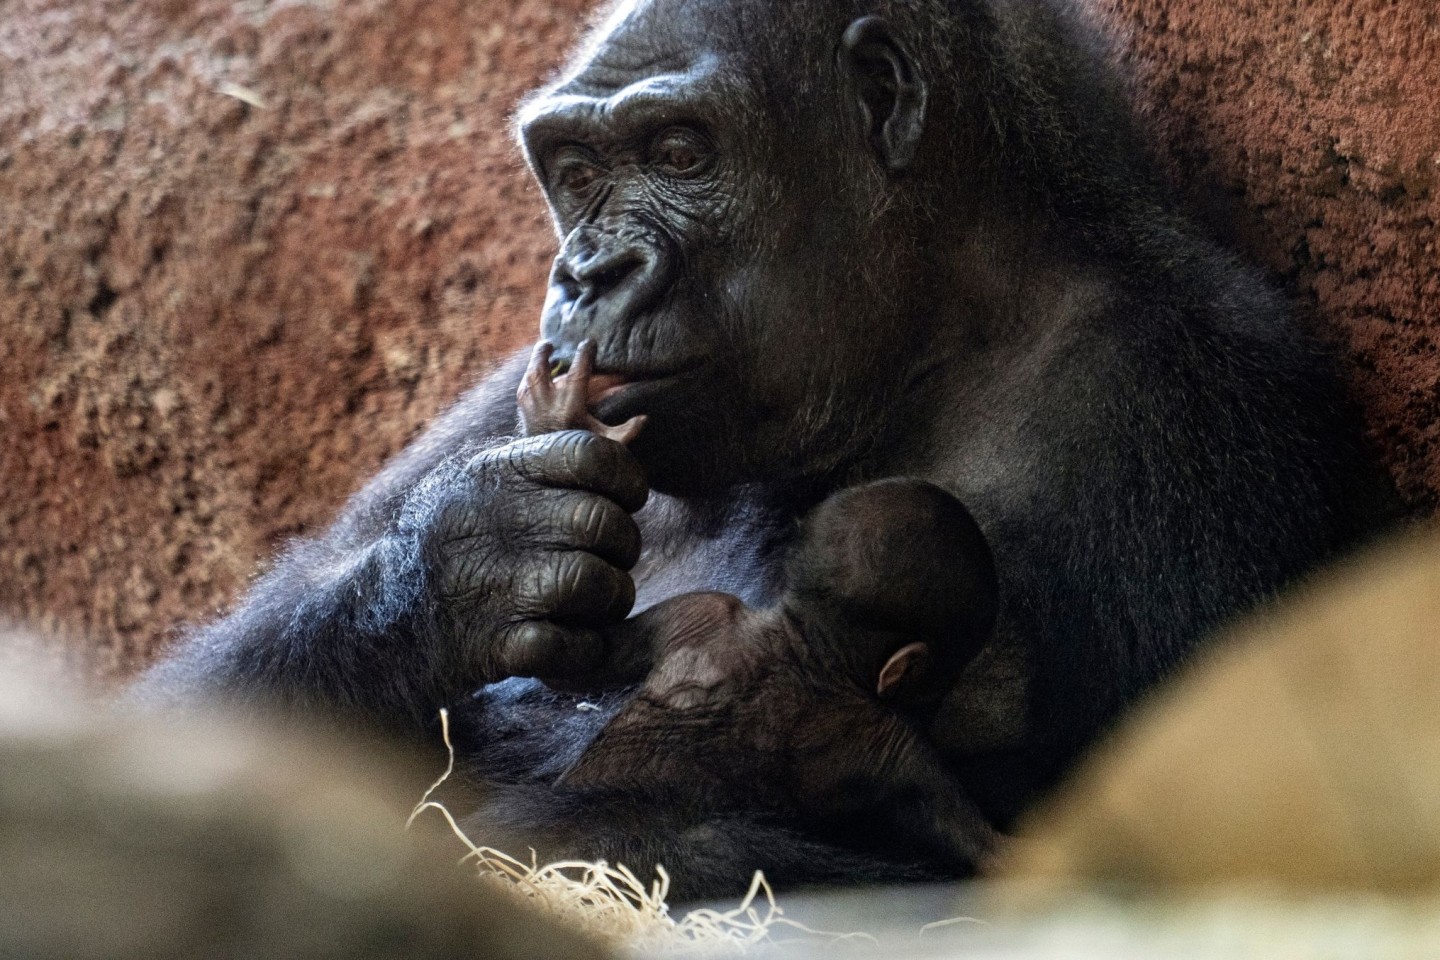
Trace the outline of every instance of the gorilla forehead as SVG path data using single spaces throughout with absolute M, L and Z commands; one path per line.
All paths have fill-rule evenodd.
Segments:
M 746 69 L 752 57 L 736 45 L 744 32 L 733 14 L 724 26 L 718 19 L 725 8 L 739 8 L 738 0 L 627 0 L 618 4 L 590 35 L 556 81 L 538 92 L 517 112 L 517 130 L 532 158 L 542 157 L 547 148 L 568 142 L 590 142 L 609 134 L 623 136 L 673 123 L 723 122 L 751 101 L 753 80 Z
M 717 32 L 711 29 L 716 0 L 622 0 L 592 34 L 573 60 L 553 92 L 558 94 L 599 95 L 611 93 L 630 84 L 637 78 L 657 75 L 690 73 L 700 60 L 711 59 L 720 52 L 716 47 Z
M 850 3 L 827 0 L 618 0 L 577 51 L 553 89 L 558 92 L 587 94 L 610 93 L 642 76 L 685 72 L 706 56 L 732 64 L 754 66 L 764 57 L 761 53 L 781 33 L 800 36 L 802 44 L 828 49 L 849 20 L 858 14 Z M 796 64 L 787 60 L 786 67 L 792 71 Z

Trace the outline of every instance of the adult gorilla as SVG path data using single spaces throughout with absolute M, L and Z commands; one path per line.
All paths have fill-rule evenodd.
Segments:
M 1339 411 L 1326 363 L 1269 290 L 1177 214 L 1145 160 L 1119 100 L 1059 5 L 1028 0 L 635 0 L 619 5 L 556 83 L 521 109 L 521 137 L 562 239 L 541 327 L 563 361 L 585 337 L 598 343 L 596 414 L 610 424 L 644 413 L 649 423 L 631 447 L 575 431 L 518 440 L 514 397 L 523 357 L 471 392 L 356 496 L 330 532 L 291 550 L 230 617 L 194 634 L 144 681 L 152 695 L 246 697 L 355 713 L 397 730 L 424 731 L 441 705 L 455 706 L 467 753 L 488 779 L 520 784 L 498 803 L 549 826 L 567 852 L 669 862 L 691 872 L 694 894 L 759 865 L 784 879 L 862 871 L 860 855 L 820 857 L 801 829 L 737 817 L 718 825 L 614 802 L 597 809 L 544 787 L 603 718 L 536 683 L 474 689 L 514 675 L 580 683 L 606 656 L 600 628 L 678 591 L 716 589 L 771 603 L 797 517 L 838 487 L 892 474 L 923 477 L 955 491 L 990 537 L 1003 590 L 997 635 L 950 695 L 931 733 L 986 813 L 1003 826 L 1129 702 L 1188 655 L 1202 635 L 1359 538 L 1386 500 Z

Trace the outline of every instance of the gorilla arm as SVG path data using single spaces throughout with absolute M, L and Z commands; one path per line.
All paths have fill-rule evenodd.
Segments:
M 619 443 L 575 430 L 506 442 L 517 428 L 514 398 L 525 357 L 517 357 L 468 394 L 352 499 L 329 532 L 291 547 L 229 616 L 189 635 L 136 686 L 139 699 L 163 702 L 210 695 L 356 713 L 393 730 L 418 730 L 446 703 L 475 686 L 511 675 L 562 675 L 599 657 L 597 626 L 624 618 L 635 592 L 627 571 L 638 557 L 639 533 L 629 514 L 642 505 L 648 492 L 640 468 Z

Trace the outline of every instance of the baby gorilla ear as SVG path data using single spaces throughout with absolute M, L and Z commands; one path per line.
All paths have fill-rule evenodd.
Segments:
M 891 655 L 882 667 L 877 680 L 876 692 L 880 699 L 904 704 L 923 688 L 925 679 L 930 671 L 931 654 L 929 644 L 913 642 L 904 646 Z

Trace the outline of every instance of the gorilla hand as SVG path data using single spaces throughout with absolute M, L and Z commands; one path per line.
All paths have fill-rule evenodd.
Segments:
M 640 465 L 621 444 L 585 431 L 571 430 L 520 439 L 474 456 L 436 490 L 421 495 L 429 504 L 422 521 L 422 547 L 428 558 L 442 635 L 453 643 L 451 665 L 458 677 L 488 683 L 511 676 L 576 677 L 600 663 L 604 645 L 596 628 L 622 621 L 634 603 L 635 587 L 627 572 L 639 557 L 640 531 L 630 515 L 644 504 L 649 491 Z
M 401 734 L 424 731 L 441 707 L 485 683 L 515 675 L 582 678 L 603 655 L 598 628 L 621 622 L 633 603 L 634 587 L 628 573 L 639 555 L 639 530 L 630 515 L 648 499 L 647 478 L 625 446 L 585 431 L 566 431 L 531 437 L 422 466 L 416 480 L 403 474 L 381 479 L 322 537 L 296 542 L 231 615 L 193 633 L 134 686 L 134 699 L 155 704 L 205 701 L 212 696 L 310 711 L 323 709 L 362 717 Z

